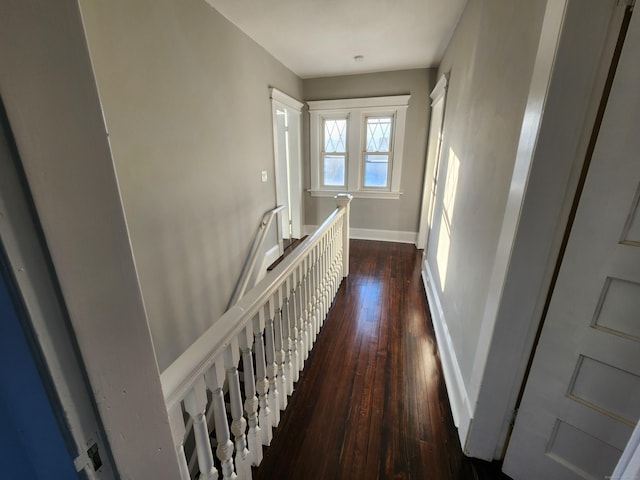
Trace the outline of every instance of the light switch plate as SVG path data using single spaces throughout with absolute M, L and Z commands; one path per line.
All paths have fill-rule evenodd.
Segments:
M 263 183 L 267 182 L 268 177 L 267 172 L 266 170 L 262 170 L 261 174 L 261 178 Z

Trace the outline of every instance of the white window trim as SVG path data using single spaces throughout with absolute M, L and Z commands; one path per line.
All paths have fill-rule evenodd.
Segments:
M 410 95 L 332 100 L 308 101 L 310 117 L 310 157 L 311 187 L 309 191 L 313 197 L 331 197 L 338 193 L 349 193 L 356 197 L 365 198 L 398 199 L 402 193 L 400 187 L 403 157 L 406 116 Z M 363 182 L 365 132 L 364 123 L 367 116 L 393 116 L 393 152 L 389 164 L 390 183 L 388 188 L 374 187 L 364 187 Z M 320 158 L 323 118 L 334 118 L 341 115 L 347 117 L 347 163 L 346 167 L 347 187 L 331 187 L 322 185 L 322 163 Z

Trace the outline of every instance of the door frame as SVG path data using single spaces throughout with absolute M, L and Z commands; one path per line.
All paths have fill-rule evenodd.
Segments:
M 431 101 L 431 112 L 429 126 L 429 142 L 425 164 L 425 168 L 422 199 L 421 212 L 416 247 L 426 251 L 433 218 L 441 154 L 441 146 L 444 133 L 444 124 L 446 105 L 446 99 L 449 73 L 441 75 L 429 96 Z M 434 108 L 442 104 L 441 109 L 437 112 Z
M 276 205 L 287 205 L 287 213 L 278 213 L 277 232 L 277 240 L 282 255 L 285 224 L 291 218 L 291 235 L 295 238 L 301 238 L 302 228 L 302 200 L 303 196 L 302 181 L 301 143 L 302 123 L 302 108 L 304 104 L 276 88 L 270 87 L 270 96 L 272 103 L 273 146 L 276 199 Z M 278 138 L 278 126 L 276 117 L 278 109 L 284 109 L 297 119 L 297 127 L 290 131 L 288 148 L 285 156 L 281 156 Z
M 476 406 L 470 418 L 463 418 L 459 430 L 460 439 L 466 455 L 488 460 L 501 459 L 504 454 L 520 391 L 560 249 L 600 99 L 596 92 L 602 91 L 607 73 L 602 71 L 600 57 L 609 45 L 605 34 L 609 27 L 608 22 L 599 22 L 596 14 L 581 4 L 582 0 L 563 0 L 547 3 L 522 126 L 507 205 L 504 216 L 485 308 L 468 396 L 469 404 Z M 591 51 L 591 55 L 574 55 L 578 49 Z

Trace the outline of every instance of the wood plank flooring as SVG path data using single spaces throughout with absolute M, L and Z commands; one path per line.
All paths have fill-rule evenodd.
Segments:
M 413 245 L 351 240 L 350 276 L 343 281 L 336 299 L 303 372 L 259 469 L 254 470 L 254 479 L 349 479 L 353 480 L 396 479 L 470 480 L 475 478 L 470 461 L 462 455 L 447 399 L 438 352 L 420 276 L 420 255 Z

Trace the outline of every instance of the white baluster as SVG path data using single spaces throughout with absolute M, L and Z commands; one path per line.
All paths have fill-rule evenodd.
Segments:
M 299 272 L 298 268 L 293 269 L 292 282 L 293 294 L 292 296 L 293 308 L 292 312 L 293 316 L 293 320 L 296 326 L 297 334 L 296 340 L 297 360 L 297 364 L 295 367 L 298 372 L 298 379 L 299 377 L 299 373 L 304 369 L 305 351 L 305 345 L 304 338 L 306 334 L 300 321 L 301 314 L 300 303 L 301 292 L 299 289 Z
M 230 429 L 233 434 L 235 445 L 235 459 L 236 473 L 240 479 L 251 479 L 251 459 L 247 444 L 246 435 L 247 423 L 243 413 L 243 407 L 237 366 L 239 362 L 239 350 L 238 339 L 236 339 L 225 349 L 225 363 L 226 375 L 229 391 L 230 408 L 232 420 Z
M 283 345 L 282 311 L 283 301 L 281 293 L 281 289 L 277 289 L 274 300 L 270 301 L 270 305 L 273 301 L 274 317 L 273 315 L 274 335 L 275 358 L 278 370 L 278 389 L 280 402 L 279 405 L 280 410 L 284 411 L 287 405 L 287 383 L 285 372 L 285 353 Z
M 312 262 L 311 251 L 305 260 L 305 264 L 303 282 L 305 294 L 306 306 L 306 313 L 309 321 L 312 345 L 315 343 L 317 337 L 318 329 L 317 320 L 314 312 L 311 285 L 312 269 L 313 267 Z
M 259 402 L 256 393 L 255 377 L 253 365 L 253 359 L 251 345 L 253 338 L 252 328 L 247 328 L 241 338 L 240 344 L 242 353 L 244 379 L 245 397 L 244 408 L 246 412 L 249 426 L 248 437 L 249 450 L 251 455 L 251 463 L 255 466 L 259 466 L 262 460 L 263 456 L 261 441 L 261 429 L 258 423 L 258 410 Z
M 269 401 L 271 417 L 271 423 L 274 428 L 279 424 L 280 417 L 279 400 L 279 392 L 277 386 L 277 366 L 275 358 L 274 330 L 273 325 L 273 305 L 270 300 L 268 303 L 269 309 L 267 316 L 265 328 L 265 339 L 267 366 L 267 374 L 269 382 Z
M 333 265 L 333 281 L 332 302 L 336 295 L 338 290 L 340 275 L 339 277 L 340 265 L 340 255 L 339 232 L 340 228 L 338 223 L 337 225 L 336 223 L 334 236 L 332 241 L 333 247 L 333 252 L 334 258 Z
M 334 254 L 333 279 L 333 284 L 332 301 L 337 293 L 338 288 L 341 278 L 339 274 L 340 270 L 340 225 L 336 223 L 334 237 L 332 241 Z
M 281 309 L 282 323 L 283 347 L 285 354 L 285 359 L 286 389 L 286 395 L 292 395 L 293 391 L 294 378 L 291 357 L 292 359 L 292 345 L 291 336 L 290 313 L 290 306 L 289 298 L 290 294 L 289 285 L 289 278 L 287 278 L 280 288 L 283 300 L 282 311 Z
M 337 240 L 338 228 L 337 224 L 332 227 L 331 238 L 331 256 L 332 260 L 331 265 L 331 280 L 330 301 L 330 305 L 335 297 L 337 292 L 338 282 L 338 273 L 339 269 L 338 258 L 338 244 Z
M 303 341 L 305 348 L 305 359 L 307 359 L 312 345 L 311 340 L 311 332 L 307 321 L 306 302 L 306 293 L 304 287 L 304 267 L 305 263 L 303 259 L 297 268 L 298 272 L 298 286 L 297 288 L 300 293 L 300 312 L 299 310 L 300 319 L 304 334 Z
M 185 455 L 183 443 L 185 434 L 185 426 L 181 407 L 181 403 L 177 403 L 168 411 L 171 430 L 180 471 L 180 480 L 190 480 L 189 469 Z
M 256 389 L 258 394 L 259 404 L 259 420 L 260 430 L 262 435 L 261 440 L 263 445 L 268 446 L 272 439 L 272 431 L 271 416 L 268 396 L 269 390 L 269 386 L 266 369 L 265 352 L 264 340 L 265 320 L 264 309 L 260 308 L 258 316 L 254 317 L 254 340 L 256 360 Z
M 320 263 L 321 267 L 320 289 L 321 309 L 321 314 L 323 318 L 326 318 L 328 311 L 327 296 L 327 286 L 328 264 L 327 239 L 326 235 L 321 239 Z
M 334 254 L 334 225 L 328 230 L 327 235 L 327 257 L 328 261 L 327 282 L 327 304 L 329 309 L 331 304 L 331 300 L 333 296 L 333 285 L 334 265 L 335 261 Z
M 224 363 L 223 359 L 218 358 L 207 372 L 205 376 L 206 383 L 212 393 L 212 402 L 214 414 L 215 433 L 218 444 L 216 450 L 216 455 L 221 462 L 222 474 L 224 480 L 231 480 L 237 478 L 234 468 L 233 459 L 234 445 L 231 440 L 227 418 L 223 392 L 225 373 Z
M 328 278 L 327 276 L 328 284 L 327 282 L 328 290 L 328 306 L 330 307 L 332 302 L 334 290 L 335 261 L 335 224 L 329 231 L 327 236 L 328 246 Z
M 296 283 L 295 287 L 296 295 L 295 301 L 296 321 L 299 331 L 298 348 L 300 353 L 299 364 L 299 370 L 302 371 L 304 367 L 304 362 L 308 357 L 308 337 L 305 323 L 303 317 L 303 305 L 302 301 L 303 293 L 301 287 L 301 277 L 299 264 L 295 269 L 295 273 Z
M 307 325 L 307 330 L 309 350 L 311 351 L 316 339 L 316 332 L 314 319 L 310 305 L 310 294 L 308 282 L 309 278 L 310 258 L 307 256 L 301 266 L 302 277 L 301 280 L 301 289 L 303 293 L 303 317 Z
M 295 289 L 295 269 L 287 279 L 286 283 L 289 293 L 288 315 L 290 326 L 290 334 L 292 341 L 292 359 L 291 357 L 292 367 L 293 381 L 296 382 L 299 380 L 299 367 L 301 355 L 298 342 L 300 334 L 296 320 L 296 301 L 297 293 Z
M 193 421 L 193 428 L 196 445 L 198 463 L 200 471 L 200 478 L 208 480 L 218 480 L 218 473 L 213 464 L 213 457 L 206 418 L 206 411 L 207 399 L 205 381 L 201 377 L 193 386 L 184 399 L 185 410 L 189 414 Z
M 344 263 L 343 258 L 344 250 L 343 241 L 344 237 L 343 232 L 343 228 L 342 224 L 339 224 L 338 233 L 338 265 L 339 279 L 338 283 L 340 284 L 343 278 L 345 277 L 344 272 Z
M 312 250 L 312 256 L 311 287 L 312 304 L 313 314 L 315 316 L 317 324 L 317 332 L 319 332 L 323 324 L 323 320 L 324 320 L 321 316 L 319 307 L 318 286 L 318 252 L 317 247 Z

